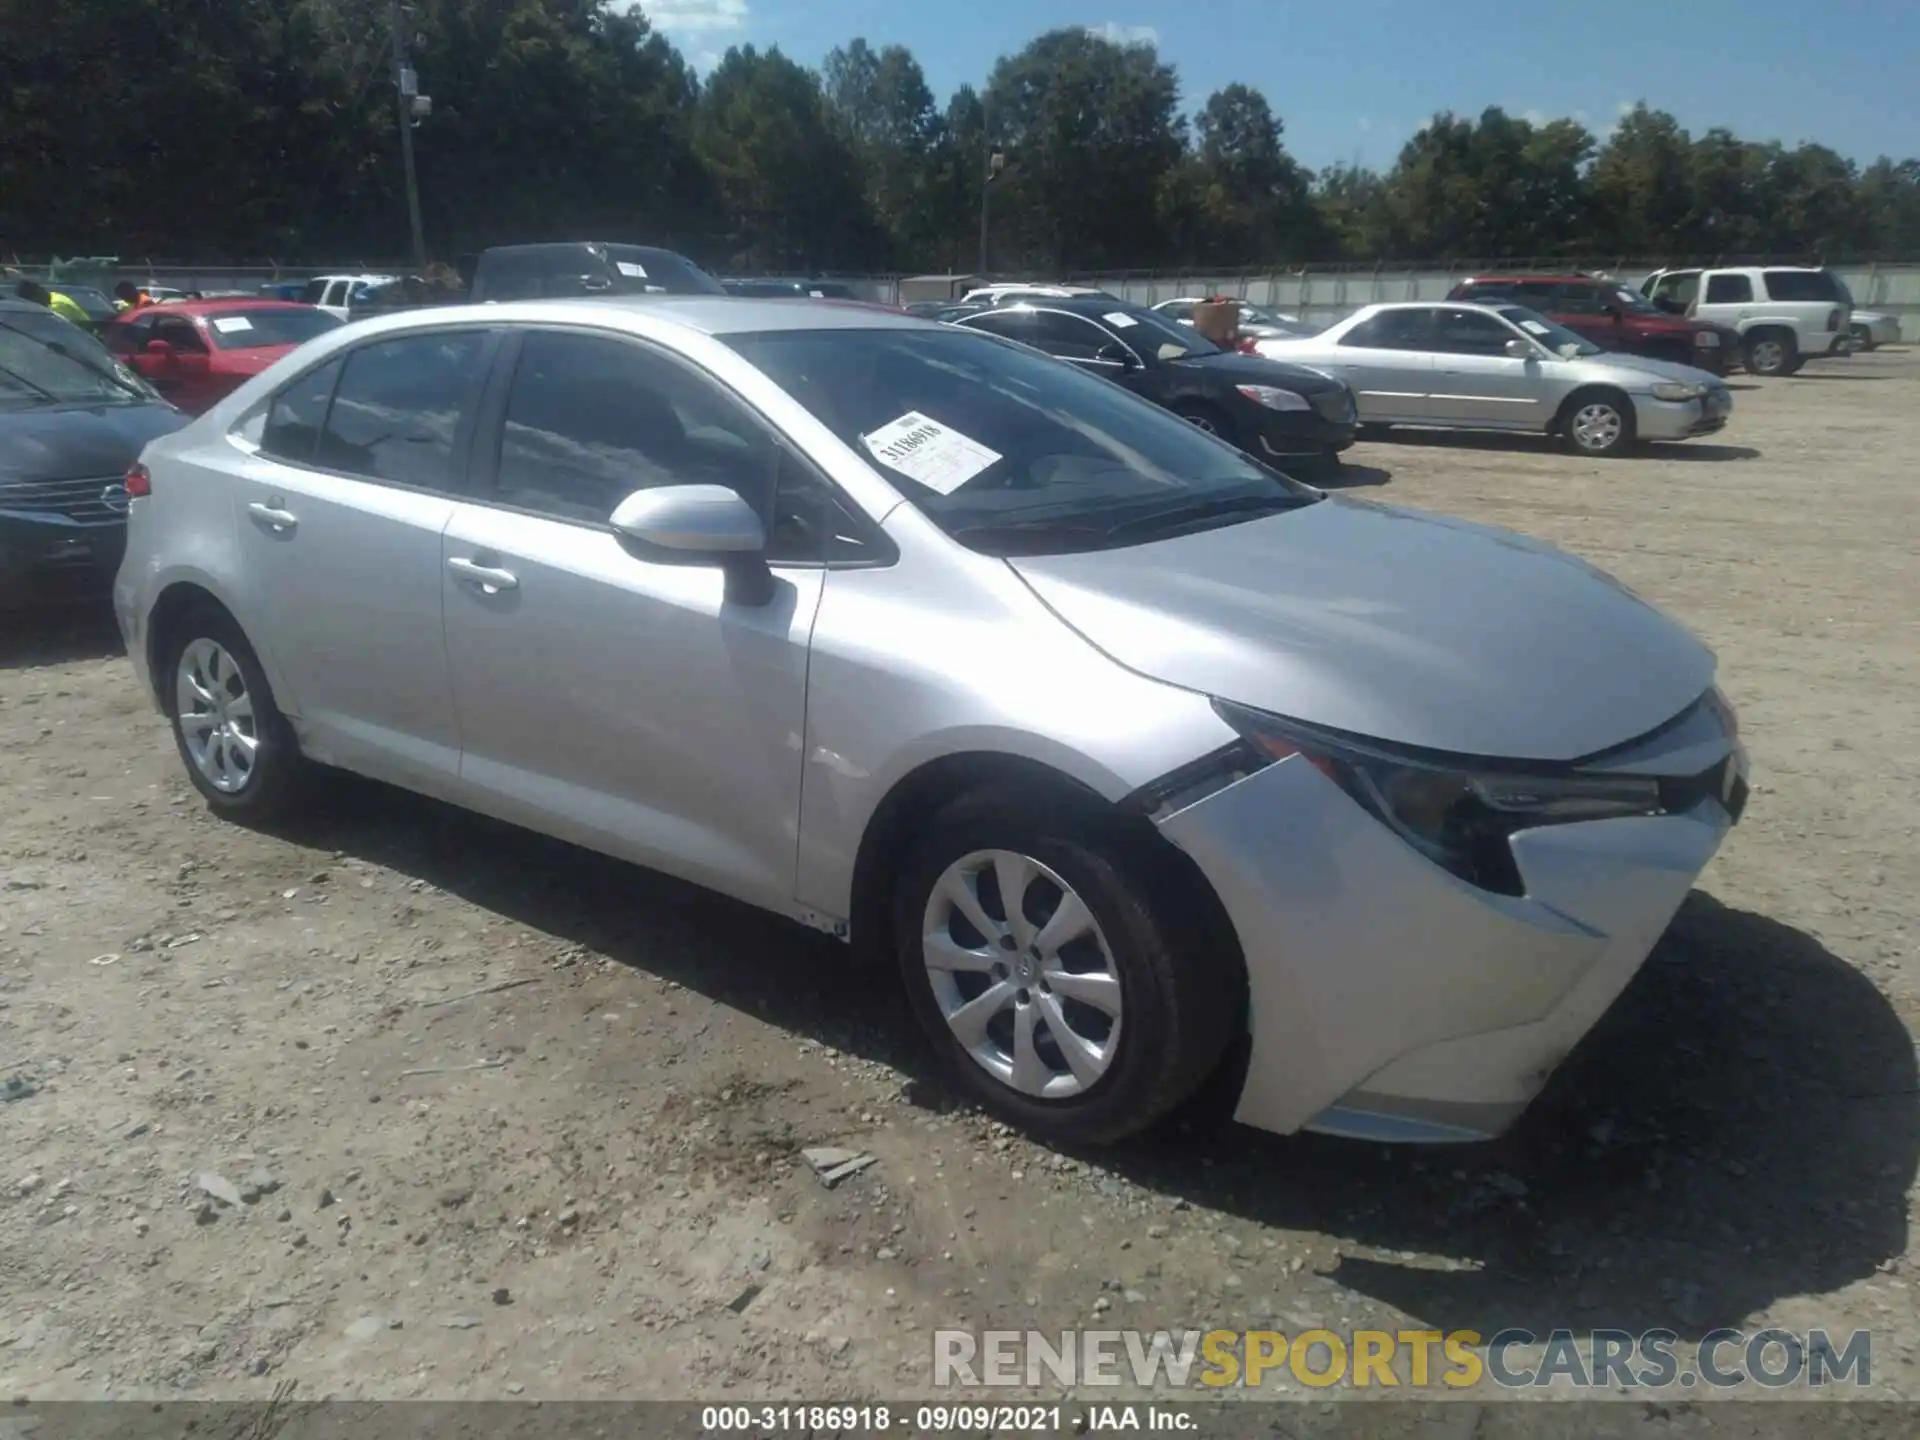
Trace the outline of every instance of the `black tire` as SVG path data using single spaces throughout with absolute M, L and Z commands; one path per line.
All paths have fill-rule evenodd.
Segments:
M 1748 334 L 1743 345 L 1743 362 L 1750 373 L 1765 377 L 1781 377 L 1793 374 L 1804 363 L 1791 332 L 1775 329 L 1762 329 Z
M 203 604 L 175 619 L 158 649 L 156 682 L 187 776 L 215 813 L 245 823 L 258 823 L 284 813 L 308 782 L 312 767 L 299 750 L 291 725 L 277 708 L 269 682 L 245 634 L 231 616 L 216 606 Z M 211 642 L 230 658 L 250 705 L 254 746 L 244 777 L 232 788 L 223 788 L 210 778 L 195 755 L 181 711 L 179 679 L 182 659 L 198 642 Z
M 1608 389 L 1580 391 L 1568 398 L 1556 424 L 1564 441 L 1577 454 L 1593 458 L 1616 458 L 1629 452 L 1636 443 L 1636 418 L 1632 403 L 1624 394 Z
M 1220 409 L 1202 401 L 1185 401 L 1171 407 L 1173 413 L 1199 428 L 1237 446 L 1241 443 L 1232 422 Z
M 1240 1026 L 1245 983 L 1236 952 L 1207 923 L 1184 878 L 1151 853 L 1151 837 L 1133 838 L 1099 815 L 1097 804 L 997 787 L 971 793 L 947 805 L 926 824 L 895 891 L 894 937 L 903 981 L 914 1013 L 955 1086 L 1027 1131 L 1066 1143 L 1106 1143 L 1146 1129 L 1196 1091 L 1217 1065 Z M 1026 1095 L 978 1063 L 950 1028 L 934 989 L 921 944 L 927 911 L 936 885 L 948 868 L 977 851 L 1009 850 L 1038 861 L 1080 896 L 1105 939 L 1122 996 L 1117 1049 L 1100 1077 L 1068 1099 Z
M 1871 331 L 1865 325 L 1852 325 L 1849 330 L 1855 342 L 1855 348 L 1861 352 L 1868 352 L 1877 348 L 1877 343 L 1871 337 Z

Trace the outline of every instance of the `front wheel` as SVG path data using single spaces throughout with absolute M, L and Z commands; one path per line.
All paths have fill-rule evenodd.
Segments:
M 1234 962 L 1179 901 L 1180 887 L 1155 870 L 1145 846 L 1107 831 L 1088 806 L 1043 803 L 1014 791 L 977 792 L 950 805 L 930 823 L 897 891 L 895 926 L 901 972 L 917 1018 L 957 1085 L 1006 1118 L 1036 1133 L 1066 1142 L 1106 1142 L 1144 1129 L 1195 1091 L 1224 1053 L 1240 1009 Z
M 1238 445 L 1239 441 L 1227 416 L 1210 405 L 1199 402 L 1186 402 L 1173 407 L 1173 412 L 1197 428 L 1214 435 L 1232 444 Z
M 1577 453 L 1597 457 L 1613 457 L 1624 453 L 1633 446 L 1635 436 L 1634 413 L 1629 402 L 1618 396 L 1597 394 L 1576 397 L 1564 421 L 1564 433 L 1568 443 Z
M 191 611 L 173 624 L 162 661 L 163 693 L 176 744 L 191 782 L 216 812 L 240 820 L 263 820 L 284 807 L 305 779 L 307 768 L 289 724 L 278 709 L 258 658 L 237 623 L 223 611 L 210 606 Z

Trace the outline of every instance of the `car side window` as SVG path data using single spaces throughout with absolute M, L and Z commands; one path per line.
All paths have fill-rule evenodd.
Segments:
M 1180 322 L 1189 322 L 1192 317 L 1194 305 L 1186 303 L 1167 305 L 1161 308 L 1163 313 L 1170 319 Z
M 186 352 L 206 352 L 207 346 L 191 321 L 181 316 L 162 316 L 154 318 L 151 338 L 164 340 L 176 350 Z
M 1556 287 L 1554 293 L 1542 304 L 1532 304 L 1532 308 L 1553 312 L 1576 315 L 1603 315 L 1606 308 L 1598 288 L 1591 284 L 1566 283 Z
M 1432 312 L 1426 308 L 1385 310 L 1350 330 L 1340 341 L 1341 346 L 1394 350 L 1426 350 L 1432 348 Z
M 152 317 L 141 317 L 112 324 L 107 326 L 102 338 L 108 349 L 118 355 L 131 355 L 143 349 L 151 335 Z
M 343 364 L 341 360 L 335 359 L 302 375 L 275 396 L 269 408 L 260 442 L 261 451 L 271 456 L 301 463 L 311 462 Z
M 1684 308 L 1691 307 L 1699 292 L 1700 272 L 1691 271 L 1666 274 L 1658 279 L 1649 293 L 1651 298 Z
M 886 545 L 874 532 L 874 527 L 812 467 L 784 448 L 780 452 L 766 556 L 771 563 L 834 564 L 857 564 L 881 558 Z
M 1096 358 L 1101 350 L 1114 342 L 1113 337 L 1094 323 L 1078 316 L 1056 311 L 1034 311 L 1033 316 L 1033 344 L 1058 358 L 1086 360 Z
M 1753 289 L 1750 277 L 1736 273 L 1722 273 L 1709 276 L 1707 282 L 1705 304 L 1731 304 L 1748 303 L 1753 300 Z
M 1032 313 L 1027 311 L 997 311 L 966 317 L 960 322 L 969 328 L 977 329 L 1006 338 L 1036 345 Z
M 736 400 L 690 369 L 629 341 L 609 337 L 534 330 L 525 335 L 509 393 L 501 436 L 495 494 L 498 501 L 558 519 L 604 525 L 621 501 L 634 491 L 672 484 L 715 483 L 735 489 L 766 518 L 775 460 L 770 434 Z
M 454 445 L 459 423 L 479 374 L 486 338 L 477 330 L 415 334 L 365 345 L 348 354 L 314 455 L 317 466 L 363 477 L 428 489 L 450 491 L 459 488 L 454 470 Z
M 1502 355 L 1508 340 L 1514 338 L 1511 330 L 1502 322 L 1485 312 L 1457 309 L 1447 309 L 1439 312 L 1434 348 L 1443 353 L 1466 355 L 1495 356 Z

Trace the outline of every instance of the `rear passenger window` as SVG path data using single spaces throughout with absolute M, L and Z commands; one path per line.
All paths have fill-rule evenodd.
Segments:
M 1753 301 L 1752 281 L 1744 274 L 1715 274 L 1708 277 L 1704 304 L 1737 304 Z
M 633 343 L 611 338 L 537 331 L 526 334 L 509 395 L 501 442 L 495 494 L 500 502 L 559 519 L 604 524 L 621 501 L 634 491 L 667 484 L 716 483 L 735 489 L 764 517 L 769 513 L 774 455 L 770 438 L 736 401 L 691 371 Z
M 1826 271 L 1781 270 L 1764 271 L 1764 284 L 1771 300 L 1782 302 L 1809 302 L 1838 303 L 1842 297 L 1834 278 Z
M 342 361 L 334 360 L 301 376 L 275 397 L 269 409 L 260 444 L 261 451 L 278 458 L 304 463 L 312 460 L 332 395 L 342 367 Z
M 1599 315 L 1604 313 L 1605 307 L 1597 289 L 1594 285 L 1569 283 L 1557 287 L 1557 293 L 1545 304 L 1534 303 L 1533 308 L 1559 313 L 1579 315 Z
M 348 355 L 314 457 L 319 466 L 363 477 L 434 490 L 455 490 L 454 443 L 461 416 L 479 375 L 485 337 L 479 331 L 413 335 L 363 346 Z

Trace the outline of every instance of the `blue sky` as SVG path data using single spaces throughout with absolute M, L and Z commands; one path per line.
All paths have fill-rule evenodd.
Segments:
M 1859 160 L 1920 155 L 1920 0 L 1618 0 L 1596 6 L 1561 0 L 1170 0 L 970 0 L 965 4 L 873 0 L 642 0 L 643 8 L 703 70 L 731 43 L 773 44 L 808 65 L 856 34 L 876 46 L 903 43 L 917 55 L 941 104 L 959 83 L 981 83 L 997 59 L 1046 29 L 1075 25 L 1154 40 L 1163 58 L 1177 65 L 1189 111 L 1219 86 L 1238 80 L 1263 89 L 1284 121 L 1289 148 L 1313 167 L 1354 160 L 1380 168 L 1391 164 L 1404 140 L 1438 109 L 1475 114 L 1491 103 L 1534 119 L 1571 114 L 1601 134 L 1637 99 L 1671 111 L 1695 133 L 1720 124 L 1749 139 L 1817 140 Z

